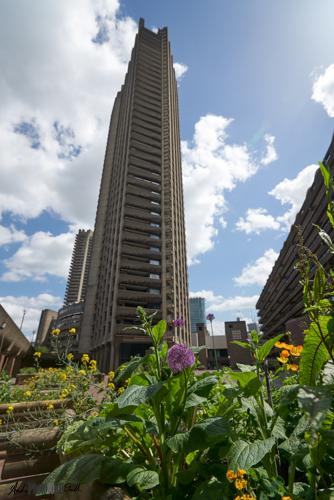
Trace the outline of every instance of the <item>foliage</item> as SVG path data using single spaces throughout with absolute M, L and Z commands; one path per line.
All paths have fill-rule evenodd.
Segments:
M 35 348 L 35 352 L 46 353 L 50 353 L 49 349 L 45 346 L 39 346 Z

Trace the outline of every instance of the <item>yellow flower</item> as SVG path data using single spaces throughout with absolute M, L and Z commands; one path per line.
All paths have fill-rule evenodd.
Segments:
M 288 362 L 288 359 L 286 358 L 277 357 L 277 360 L 284 364 Z
M 2 420 L 0 418 L 0 425 L 2 425 Z
M 238 468 L 238 470 L 237 477 L 241 479 L 243 479 L 243 476 L 248 473 L 245 470 L 241 469 Z
M 31 392 L 30 391 L 26 391 L 24 394 L 24 396 L 26 396 L 30 397 L 31 396 Z
M 110 371 L 108 374 L 109 378 L 114 378 L 115 375 L 113 371 Z
M 232 480 L 237 478 L 237 476 L 235 475 L 233 470 L 229 470 L 226 475 L 229 480 Z
M 60 330 L 58 329 L 56 329 L 52 331 L 51 335 L 54 336 L 58 336 L 60 334 Z
M 234 480 L 234 484 L 236 488 L 236 489 L 240 490 L 245 488 L 247 485 L 246 481 L 244 479 L 240 479 L 238 478 Z
M 7 414 L 9 414 L 13 412 L 14 408 L 14 406 L 9 406 L 7 410 L 6 411 Z
M 98 413 L 97 411 L 93 411 L 95 412 L 91 412 L 93 413 L 91 414 L 95 416 L 99 414 Z
M 68 388 L 69 391 L 75 390 L 76 386 L 74 385 L 70 385 Z
M 298 367 L 299 369 L 298 365 L 294 364 L 292 364 L 291 366 L 290 364 L 290 369 L 293 371 L 298 371 Z
M 88 360 L 90 359 L 88 355 L 87 354 L 83 354 L 82 359 L 81 357 L 81 362 L 85 364 L 90 361 Z
M 295 347 L 293 345 L 287 344 L 286 343 L 285 348 L 290 351 Z
M 278 340 L 275 344 L 275 347 L 280 348 L 281 346 L 281 344 Z
M 309 331 L 310 330 L 304 330 L 303 334 L 306 335 Z
M 63 380 L 67 380 L 67 377 L 65 373 L 61 373 L 60 375 L 60 379 Z
M 130 380 L 130 378 L 129 378 L 125 380 L 125 384 L 128 384 Z
M 121 366 L 120 369 L 120 371 L 124 370 L 125 366 Z
M 59 420 L 55 420 L 54 422 L 58 427 L 59 423 Z
M 79 370 L 78 375 L 86 375 L 86 374 L 85 370 Z
M 291 500 L 291 497 L 289 496 L 284 496 L 283 495 L 282 500 Z
M 116 388 L 115 387 L 115 386 L 112 382 L 108 384 L 108 387 L 112 389 Z
M 290 357 L 290 353 L 286 350 L 283 350 L 281 353 L 281 357 L 285 358 L 289 358 Z
M 118 396 L 125 390 L 124 387 L 120 387 L 117 392 L 117 396 Z
M 69 330 L 69 333 L 74 333 L 77 331 L 75 330 L 77 329 L 73 328 Z
M 67 357 L 68 359 L 72 359 L 73 358 L 73 354 L 71 353 L 69 353 Z
M 53 403 L 52 405 L 50 402 L 46 409 L 48 410 L 53 409 L 54 409 Z
M 35 352 L 33 356 L 35 357 L 39 357 L 38 358 L 41 356 L 41 352 Z

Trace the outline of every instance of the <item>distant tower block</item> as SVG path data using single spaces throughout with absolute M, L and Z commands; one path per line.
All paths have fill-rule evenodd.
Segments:
M 202 323 L 206 325 L 205 301 L 205 298 L 197 297 L 192 297 L 194 298 L 190 298 L 190 310 L 191 328 L 191 332 L 193 333 L 197 331 L 196 326 L 197 323 Z
M 64 305 L 68 305 L 72 303 L 77 302 L 84 299 L 86 291 L 89 265 L 90 263 L 93 235 L 93 231 L 89 230 L 85 231 L 80 229 L 76 236 L 67 285 L 65 294 Z
M 155 312 L 154 323 L 162 319 L 167 320 L 167 329 L 164 339 L 169 344 L 181 342 L 191 346 L 184 210 L 177 85 L 169 41 L 167 27 L 155 34 L 144 27 L 144 20 L 141 19 L 125 81 L 115 100 L 110 125 L 95 224 L 92 253 L 79 347 L 79 352 L 90 352 L 97 362 L 99 369 L 106 372 L 117 367 L 137 354 L 142 355 L 150 348 L 150 338 L 126 327 L 139 324 L 136 319 L 136 308 L 139 304 L 151 314 Z M 185 328 L 173 328 L 173 321 L 176 317 L 185 320 Z

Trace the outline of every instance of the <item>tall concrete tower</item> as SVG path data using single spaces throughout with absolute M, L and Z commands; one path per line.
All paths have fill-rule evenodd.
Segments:
M 76 236 L 67 285 L 65 294 L 64 305 L 68 305 L 75 302 L 78 302 L 84 299 L 86 290 L 89 266 L 91 255 L 93 231 L 89 230 L 88 231 L 80 230 Z
M 91 263 L 89 273 L 79 351 L 90 352 L 102 371 L 113 369 L 137 354 L 144 354 L 149 347 L 148 338 L 126 327 L 135 324 L 137 305 L 143 306 L 150 313 L 157 312 L 154 321 L 167 320 L 165 340 L 169 343 L 191 343 L 182 175 L 177 87 L 167 28 L 160 30 L 155 34 L 144 27 L 144 20 L 141 18 L 124 85 L 116 97 L 112 114 L 106 151 L 95 224 Z M 185 320 L 185 328 L 174 330 L 172 322 L 176 317 Z

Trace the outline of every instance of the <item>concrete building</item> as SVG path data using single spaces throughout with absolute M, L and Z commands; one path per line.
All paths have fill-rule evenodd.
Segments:
M 136 306 L 143 306 L 150 314 L 155 313 L 154 323 L 163 318 L 167 320 L 167 330 L 164 338 L 169 345 L 180 342 L 191 344 L 182 175 L 177 87 L 167 28 L 160 30 L 155 34 L 144 27 L 145 20 L 141 19 L 125 81 L 115 100 L 109 131 L 95 224 L 91 259 L 80 340 L 79 351 L 91 353 L 102 371 L 113 369 L 136 353 L 144 352 L 149 346 L 149 338 L 126 327 L 136 324 Z M 185 320 L 185 328 L 174 331 L 172 323 L 176 317 Z
M 295 225 L 301 226 L 305 246 L 309 248 L 317 257 L 327 272 L 334 267 L 334 256 L 329 251 L 327 246 L 319 236 L 315 225 L 319 226 L 334 240 L 334 230 L 327 216 L 327 207 L 326 190 L 320 169 L 317 169 L 312 186 L 308 189 L 305 200 L 298 214 L 287 238 L 263 289 L 256 306 L 264 338 L 274 337 L 289 330 L 289 321 L 298 318 L 298 326 L 294 326 L 295 335 L 300 339 L 307 317 L 303 317 L 304 304 L 303 299 L 303 289 L 299 282 L 301 278 L 300 272 L 294 268 L 299 259 L 296 245 L 298 241 Z M 334 173 L 334 135 L 330 146 L 324 158 L 323 163 L 327 163 L 330 168 L 332 177 Z M 310 280 L 316 272 L 314 264 L 310 272 Z
M 248 332 L 250 332 L 254 330 L 258 333 L 260 333 L 260 328 L 259 323 L 255 322 L 254 322 L 247 324 Z
M 236 363 L 246 364 L 250 364 L 252 361 L 249 350 L 231 342 L 236 341 L 247 343 L 248 337 L 247 333 L 246 322 L 240 320 L 238 321 L 225 322 L 225 331 L 227 350 L 228 348 L 229 363 L 231 368 L 236 368 Z
M 196 324 L 198 323 L 202 323 L 206 324 L 205 300 L 205 298 L 197 297 L 193 297 L 195 298 L 190 298 L 190 314 L 191 328 L 191 332 L 196 332 Z
M 31 355 L 34 353 L 34 349 L 4 308 L 0 304 L 0 370 L 6 370 L 11 375 L 16 375 L 21 365 L 22 359 L 27 355 Z
M 90 262 L 93 237 L 93 232 L 90 230 L 85 231 L 80 229 L 76 236 L 68 279 L 66 289 L 64 303 L 65 306 L 73 303 L 79 302 L 85 298 L 89 266 Z
M 58 315 L 58 312 L 53 310 L 45 309 L 46 310 L 42 310 L 38 328 L 37 332 L 36 341 L 35 343 L 36 347 L 41 345 L 45 342 L 50 325 L 52 321 L 52 320 L 57 319 Z
M 56 328 L 60 330 L 58 337 L 60 344 L 60 348 L 64 350 L 68 342 L 70 336 L 71 336 L 70 343 L 70 348 L 69 350 L 73 353 L 78 352 L 79 348 L 79 343 L 83 313 L 84 306 L 84 302 L 82 299 L 80 302 L 72 303 L 62 308 L 58 311 L 58 317 L 56 325 Z M 70 330 L 74 328 L 76 333 L 74 335 L 69 333 L 69 329 Z

